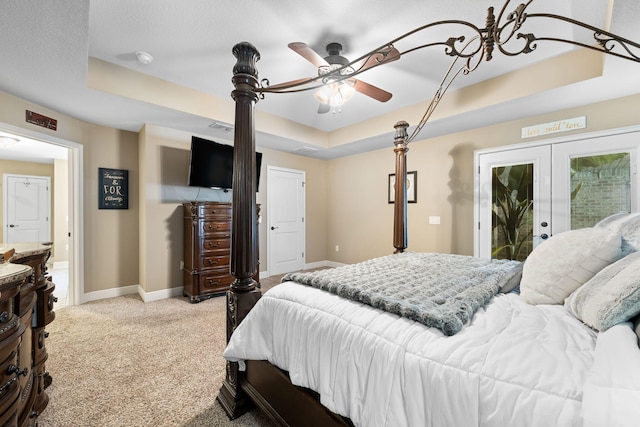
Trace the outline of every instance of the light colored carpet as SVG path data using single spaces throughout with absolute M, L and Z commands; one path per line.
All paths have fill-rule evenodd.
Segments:
M 137 295 L 132 295 L 102 300 L 56 310 L 56 319 L 46 328 L 50 334 L 46 343 L 49 356 L 45 366 L 53 378 L 52 385 L 46 389 L 51 401 L 39 419 L 41 427 L 172 426 L 200 427 L 219 426 L 273 426 L 257 408 L 234 421 L 230 421 L 215 399 L 225 375 L 225 363 L 222 354 L 226 341 L 225 320 L 225 297 L 218 297 L 195 304 L 189 303 L 187 298 L 172 298 L 145 304 Z M 264 290 L 280 280 L 278 276 L 262 281 Z

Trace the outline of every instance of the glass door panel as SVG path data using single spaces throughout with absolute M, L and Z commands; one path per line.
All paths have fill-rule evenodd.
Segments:
M 537 244 L 550 235 L 550 146 L 539 146 L 478 155 L 478 192 L 479 196 L 478 211 L 478 236 L 475 255 L 485 258 L 524 260 Z
M 524 260 L 533 248 L 533 216 L 534 196 L 533 192 L 534 174 L 534 167 L 532 163 L 496 167 L 492 168 L 492 222 L 491 257 L 495 259 L 507 259 Z
M 631 172 L 630 153 L 625 152 L 621 153 L 609 154 L 570 158 L 571 188 L 570 215 L 571 229 L 591 227 L 604 218 L 614 213 L 631 211 Z
M 593 226 L 602 219 L 614 213 L 623 212 L 634 212 L 638 211 L 637 158 L 637 149 L 640 142 L 640 135 L 636 133 L 622 133 L 557 144 L 552 145 L 553 199 L 553 208 L 552 217 L 554 233 Z

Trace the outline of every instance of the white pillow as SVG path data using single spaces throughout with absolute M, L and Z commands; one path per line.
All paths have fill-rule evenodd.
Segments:
M 621 256 L 621 236 L 617 233 L 613 232 L 606 228 L 585 228 L 556 234 L 546 241 L 542 243 L 528 256 L 523 267 L 523 274 L 521 282 L 521 297 L 529 304 L 563 304 L 565 299 L 576 289 L 590 279 L 606 266 L 618 260 Z
M 640 213 L 628 213 L 624 212 L 622 213 L 614 214 L 598 222 L 594 227 L 599 228 L 605 228 L 618 233 L 622 236 L 622 255 L 625 256 L 633 252 L 640 250 Z
M 601 332 L 617 324 L 628 320 L 640 312 L 640 252 L 635 252 L 627 256 L 603 269 L 590 280 L 570 295 L 566 300 L 565 305 L 568 310 L 584 323 Z

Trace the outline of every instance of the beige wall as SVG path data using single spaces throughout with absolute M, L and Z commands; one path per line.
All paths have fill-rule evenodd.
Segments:
M 139 135 L 140 147 L 140 188 L 145 188 L 140 193 L 141 218 L 140 237 L 140 284 L 146 292 L 160 291 L 182 286 L 183 280 L 179 262 L 183 260 L 183 220 L 182 203 L 196 200 L 230 202 L 232 194 L 221 191 L 187 186 L 191 138 L 192 134 L 155 125 L 146 125 Z M 306 263 L 326 260 L 326 247 L 327 223 L 326 219 L 327 199 L 327 162 L 258 147 L 257 150 L 263 153 L 260 188 L 256 202 L 262 206 L 261 213 L 263 220 L 259 227 L 260 243 L 260 270 L 265 271 L 268 265 L 266 235 L 266 226 L 268 222 L 268 212 L 266 208 L 268 182 L 267 169 L 268 165 L 304 170 L 306 174 Z M 217 142 L 229 143 L 221 140 Z
M 406 169 L 418 171 L 417 204 L 408 204 L 408 250 L 466 254 L 473 255 L 473 172 L 474 150 L 531 141 L 522 141 L 520 135 L 522 127 L 585 115 L 588 127 L 577 134 L 640 124 L 637 112 L 640 107 L 640 94 L 620 99 L 557 112 L 410 143 Z M 329 166 L 328 256 L 331 261 L 350 263 L 392 253 L 394 249 L 392 235 L 393 207 L 387 203 L 387 175 L 394 172 L 393 144 L 390 139 L 389 148 L 330 161 Z M 441 216 L 441 225 L 428 225 L 428 216 Z M 549 135 L 546 139 L 572 134 L 568 133 Z M 340 252 L 335 252 L 335 245 L 340 245 Z
M 137 261 L 139 248 L 138 235 L 139 220 L 138 191 L 138 161 L 137 134 L 96 125 L 90 125 L 88 135 L 89 142 L 85 145 L 84 156 L 84 248 L 85 292 L 91 292 L 138 284 L 138 265 Z M 127 210 L 112 210 L 98 209 L 98 171 L 99 167 L 128 170 L 129 186 L 129 206 Z
M 182 259 L 182 203 L 191 200 L 230 201 L 229 194 L 187 187 L 190 134 L 149 124 L 137 134 L 89 124 L 0 92 L 0 123 L 37 132 L 81 144 L 84 150 L 83 200 L 85 249 L 83 255 L 85 293 L 139 284 L 145 292 L 165 292 L 183 285 L 179 263 Z M 638 124 L 637 111 L 640 106 L 640 94 L 626 98 L 524 119 L 412 143 L 408 156 L 408 170 L 418 170 L 418 203 L 408 205 L 409 250 L 473 254 L 473 162 L 474 150 L 521 142 L 520 129 L 526 126 L 583 115 L 587 115 L 588 132 Z M 265 236 L 268 222 L 266 204 L 267 164 L 306 171 L 306 263 L 328 260 L 349 263 L 391 253 L 393 208 L 387 201 L 388 174 L 394 172 L 394 155 L 390 139 L 389 148 L 329 161 L 325 161 L 264 149 L 261 188 L 257 198 L 265 218 L 260 227 L 260 235 Z M 97 174 L 99 166 L 129 170 L 129 210 L 99 210 L 97 204 Z M 58 119 L 58 132 L 42 129 L 24 123 L 25 108 Z M 261 270 L 268 268 L 266 238 L 260 238 Z M 428 216 L 441 216 L 441 225 L 428 225 Z
M 137 243 L 138 214 L 135 200 L 130 199 L 130 210 L 126 211 L 99 212 L 97 206 L 97 175 L 98 167 L 107 167 L 130 170 L 135 180 L 137 165 L 137 134 L 103 127 L 90 124 L 6 93 L 0 91 L 0 123 L 38 134 L 45 141 L 50 137 L 83 145 L 83 182 L 84 194 L 81 195 L 84 218 L 84 252 L 79 255 L 84 265 L 84 275 L 83 279 L 85 293 L 138 284 Z M 30 110 L 58 120 L 58 126 L 56 131 L 25 123 L 25 110 Z M 130 194 L 137 199 L 137 182 L 130 176 Z

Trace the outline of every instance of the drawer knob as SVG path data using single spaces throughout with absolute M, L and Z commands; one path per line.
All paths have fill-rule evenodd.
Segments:
M 27 376 L 29 371 L 28 368 L 25 368 L 21 371 L 18 366 L 12 364 L 8 366 L 7 373 L 9 375 L 16 374 L 16 378 L 22 375 L 26 377 Z

